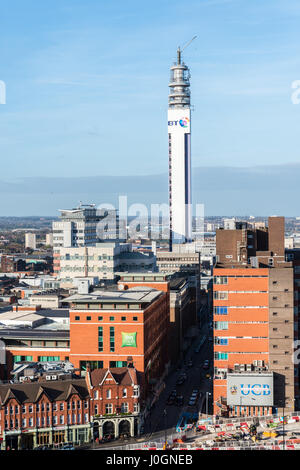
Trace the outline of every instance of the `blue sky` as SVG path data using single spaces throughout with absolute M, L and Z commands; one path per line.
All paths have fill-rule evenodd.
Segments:
M 182 45 L 196 34 L 198 39 L 184 52 L 184 59 L 191 69 L 192 99 L 194 110 L 192 117 L 192 166 L 231 166 L 276 165 L 293 162 L 300 163 L 299 137 L 300 107 L 291 103 L 292 82 L 300 79 L 300 5 L 298 0 L 154 0 L 150 2 L 134 0 L 42 0 L 13 0 L 1 3 L 0 54 L 0 79 L 6 82 L 8 103 L 0 106 L 0 133 L 1 181 L 9 182 L 17 178 L 39 176 L 150 175 L 167 171 L 167 128 L 166 123 L 169 68 L 175 58 L 177 46 Z

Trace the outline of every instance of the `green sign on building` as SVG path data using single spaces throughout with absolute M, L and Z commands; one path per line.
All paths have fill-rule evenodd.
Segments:
M 132 333 L 128 333 L 122 332 L 122 347 L 137 347 L 136 341 L 136 337 L 137 333 L 136 332 Z

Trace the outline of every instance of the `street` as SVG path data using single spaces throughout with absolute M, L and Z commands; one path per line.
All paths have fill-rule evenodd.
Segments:
M 155 405 L 151 408 L 151 413 L 146 417 L 144 433 L 147 435 L 167 429 L 169 433 L 171 429 L 174 433 L 179 418 L 184 412 L 199 413 L 199 406 L 202 402 L 205 409 L 201 411 L 206 413 L 206 392 L 212 393 L 212 378 L 206 378 L 206 374 L 213 375 L 213 342 L 209 340 L 209 327 L 206 322 L 202 328 L 198 337 L 195 338 L 184 359 L 185 364 L 192 359 L 193 367 L 183 366 L 181 370 L 175 371 L 168 376 L 166 380 L 166 386 Z M 182 395 L 184 399 L 183 406 L 178 406 L 175 404 L 167 405 L 167 401 L 170 394 L 175 388 L 178 395 Z M 202 398 L 198 397 L 195 406 L 188 406 L 189 399 L 194 389 L 198 389 L 202 394 Z M 182 385 L 176 385 L 177 378 L 185 371 L 187 377 L 185 381 Z M 194 352 L 203 337 L 207 338 L 198 353 Z M 209 369 L 203 370 L 203 363 L 205 359 L 209 359 Z M 209 413 L 212 409 L 212 394 L 209 398 Z

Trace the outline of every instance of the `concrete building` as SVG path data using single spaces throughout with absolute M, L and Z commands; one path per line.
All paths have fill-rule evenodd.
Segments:
M 107 210 L 103 209 L 99 210 L 93 205 L 81 205 L 77 208 L 69 210 L 60 210 L 61 215 L 58 221 L 53 222 L 53 246 L 54 268 L 54 273 L 59 272 L 59 248 L 82 247 L 94 245 L 107 237 L 110 242 L 115 241 L 118 234 L 118 216 L 116 211 Z M 115 223 L 115 233 L 111 233 L 111 224 L 108 232 L 105 232 L 106 220 L 109 220 L 112 215 Z
M 45 244 L 48 246 L 53 246 L 53 233 L 48 233 L 47 235 L 46 233 L 46 237 Z
M 27 232 L 29 233 L 25 233 L 25 248 L 31 248 L 32 250 L 36 250 L 36 234 L 31 232 Z

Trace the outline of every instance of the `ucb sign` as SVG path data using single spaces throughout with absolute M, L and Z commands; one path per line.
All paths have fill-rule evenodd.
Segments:
M 248 384 L 241 384 L 241 395 L 246 396 L 250 394 L 250 395 L 259 396 L 263 395 L 266 396 L 271 394 L 270 386 L 267 384 L 252 384 L 254 385 Z
M 262 374 L 248 373 L 227 373 L 227 404 L 231 406 L 273 406 L 273 396 L 274 392 L 273 379 L 273 373 L 267 372 Z

